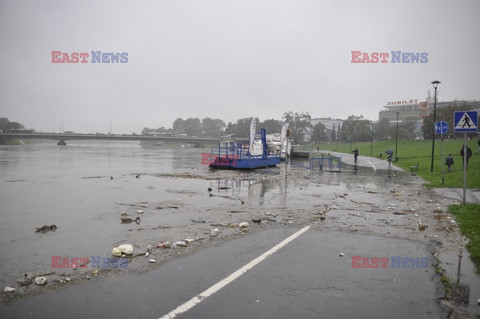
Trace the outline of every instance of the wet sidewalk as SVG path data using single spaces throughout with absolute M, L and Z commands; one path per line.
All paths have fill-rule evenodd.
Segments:
M 389 170 L 389 164 L 386 157 L 382 159 L 359 155 L 356 165 L 363 167 L 369 167 L 375 170 Z M 329 153 L 330 154 L 341 158 L 342 163 L 349 165 L 355 165 L 354 158 L 353 154 L 344 153 L 322 150 L 318 151 L 325 154 Z M 403 170 L 396 166 L 392 162 L 391 166 L 391 170 Z M 318 157 L 322 155 L 316 155 L 317 153 L 312 152 L 310 157 Z
M 456 201 L 461 202 L 463 199 L 463 188 L 435 188 L 433 189 L 436 194 L 445 198 L 452 199 Z M 466 202 L 469 203 L 480 203 L 480 189 L 467 189 L 466 192 Z
M 274 253 L 208 297 L 202 297 L 198 303 L 178 316 L 167 316 L 173 318 L 345 318 L 354 316 L 360 318 L 445 318 L 447 313 L 437 301 L 439 291 L 442 287 L 436 274 L 431 252 L 424 244 L 412 241 L 344 233 L 342 234 L 311 228 Z M 191 255 L 173 260 L 148 273 L 130 276 L 104 276 L 64 289 L 14 302 L 0 310 L 0 318 L 61 318 L 110 317 L 114 315 L 118 318 L 159 318 L 225 279 L 231 274 L 299 230 L 294 228 L 277 228 L 254 233 L 243 238 L 198 251 Z M 371 263 L 374 257 L 389 259 L 384 269 Z M 357 268 L 352 267 L 352 256 L 359 256 L 370 261 L 360 260 Z M 427 261 L 411 269 L 411 261 L 418 258 Z M 392 256 L 410 261 L 393 265 Z

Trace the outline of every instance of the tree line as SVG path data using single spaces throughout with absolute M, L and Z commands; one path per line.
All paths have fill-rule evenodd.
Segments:
M 203 119 L 197 118 L 186 118 L 188 119 L 177 118 L 172 124 L 172 128 L 161 127 L 157 129 L 143 128 L 142 135 L 151 132 L 170 134 L 174 135 L 185 134 L 190 137 L 208 137 L 219 138 L 225 136 L 229 136 L 235 138 L 248 138 L 249 136 L 251 122 L 253 117 L 242 118 L 234 122 L 230 122 L 227 124 L 222 120 L 207 117 Z M 280 133 L 284 123 L 289 123 L 290 131 L 290 136 L 296 142 L 300 142 L 308 132 L 307 130 L 311 127 L 310 121 L 312 117 L 306 112 L 299 113 L 287 112 L 283 115 L 282 120 L 268 119 L 261 121 L 256 117 L 257 127 L 265 128 L 267 133 Z
M 0 120 L 0 130 L 1 130 L 5 133 L 11 132 L 9 131 L 12 129 L 23 129 L 25 128 L 24 125 L 18 122 L 12 122 L 8 120 L 10 119 L 3 117 L 1 117 Z
M 351 115 L 339 125 L 333 124 L 333 128 L 326 128 L 322 122 L 312 126 L 311 122 L 312 118 L 308 112 L 294 112 L 290 111 L 284 113 L 281 120 L 271 119 L 261 121 L 257 118 L 257 127 L 265 128 L 268 133 L 280 133 L 284 123 L 289 123 L 289 136 L 293 143 L 312 142 L 343 142 L 347 143 L 364 142 L 373 140 L 377 141 L 397 138 L 402 139 L 414 139 L 418 137 L 416 133 L 418 122 L 417 118 L 411 117 L 397 123 L 384 118 L 376 122 L 366 119 L 361 115 Z M 222 120 L 207 117 L 203 119 L 195 118 L 177 118 L 169 130 L 163 127 L 158 129 L 158 133 L 169 133 L 174 135 L 185 134 L 190 137 L 200 136 L 219 138 L 225 136 L 236 138 L 249 138 L 250 124 L 254 117 L 242 118 L 227 124 Z M 463 104 L 452 103 L 451 105 L 437 109 L 437 120 L 447 121 L 449 125 L 453 125 L 453 112 L 460 110 L 469 110 L 473 108 Z M 433 113 L 423 118 L 421 130 L 425 139 L 431 139 L 433 130 Z M 449 135 L 454 135 L 452 127 Z

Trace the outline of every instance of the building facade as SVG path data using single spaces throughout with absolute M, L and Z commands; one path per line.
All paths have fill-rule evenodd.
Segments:
M 430 91 L 425 100 L 414 99 L 406 100 L 392 101 L 388 102 L 383 106 L 383 110 L 379 111 L 379 120 L 386 119 L 390 121 L 396 121 L 398 112 L 398 120 L 403 121 L 409 118 L 413 118 L 422 123 L 423 118 L 433 112 L 434 106 L 434 98 L 430 96 Z M 474 100 L 437 101 L 437 109 L 451 105 L 465 105 L 472 106 L 473 109 L 480 109 L 480 101 Z

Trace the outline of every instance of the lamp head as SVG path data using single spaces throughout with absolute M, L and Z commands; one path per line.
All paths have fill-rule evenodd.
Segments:
M 435 87 L 433 88 L 437 89 L 438 84 L 442 83 L 441 82 L 437 80 L 430 83 Z

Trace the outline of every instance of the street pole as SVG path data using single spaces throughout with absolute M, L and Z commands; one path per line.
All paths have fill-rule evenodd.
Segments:
M 464 133 L 464 140 L 463 155 L 464 153 L 463 160 L 463 172 L 464 176 L 463 191 L 463 204 L 466 204 L 466 173 L 467 155 L 467 133 Z
M 398 123 L 399 115 L 399 111 L 396 111 L 396 147 L 395 151 L 396 157 L 396 162 L 398 162 Z
M 438 81 L 435 81 L 431 82 L 434 87 L 435 91 L 434 96 L 434 113 L 433 117 L 432 134 L 432 145 L 431 164 L 431 172 L 433 172 L 434 162 L 434 156 L 435 136 L 435 128 L 436 116 L 436 112 L 437 92 L 437 86 L 442 82 Z
M 443 143 L 444 136 L 445 135 L 441 134 L 441 157 L 442 173 L 442 184 L 444 184 L 444 160 Z
M 373 142 L 374 136 L 373 125 L 373 121 L 371 127 L 372 128 L 372 132 L 371 145 L 371 158 L 373 155 Z

